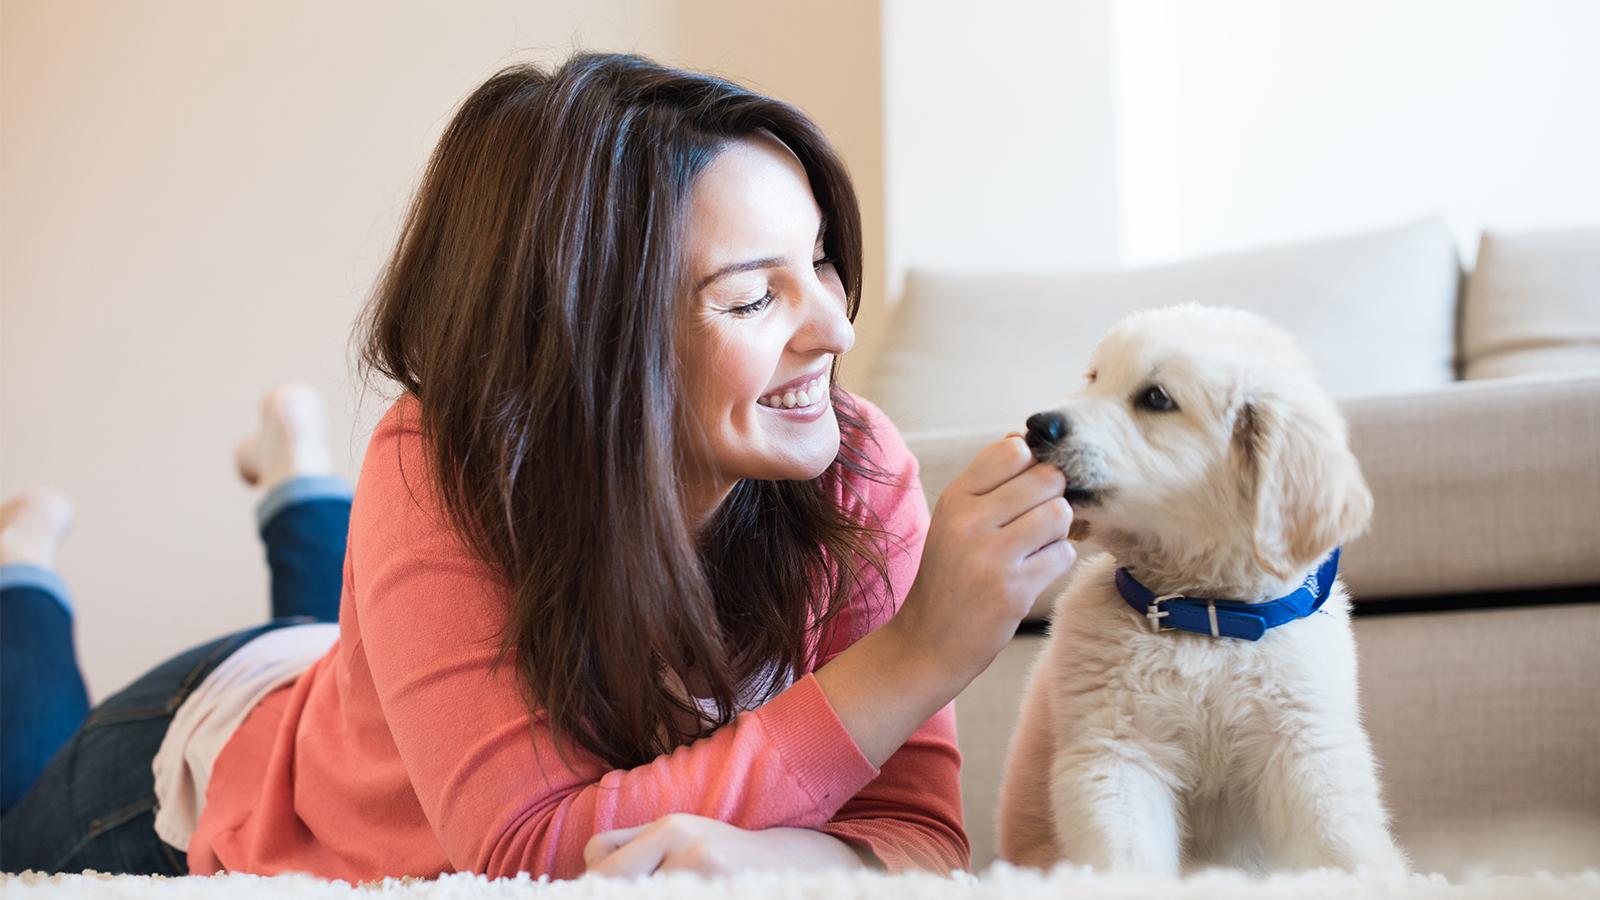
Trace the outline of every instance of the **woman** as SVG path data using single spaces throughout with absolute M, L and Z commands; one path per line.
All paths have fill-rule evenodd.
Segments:
M 366 321 L 366 364 L 404 389 L 374 432 L 355 492 L 335 643 L 301 674 L 254 702 L 216 756 L 184 862 L 192 872 L 297 870 L 353 880 L 448 871 L 631 874 L 801 866 L 964 867 L 952 699 L 999 652 L 1038 593 L 1073 563 L 1063 479 L 1012 435 L 988 447 L 944 494 L 931 525 L 912 457 L 882 413 L 833 385 L 837 357 L 851 347 L 862 269 L 859 211 L 844 167 L 819 131 L 799 110 L 714 77 L 665 69 L 638 57 L 578 55 L 551 74 L 523 65 L 500 72 L 469 97 L 443 135 Z

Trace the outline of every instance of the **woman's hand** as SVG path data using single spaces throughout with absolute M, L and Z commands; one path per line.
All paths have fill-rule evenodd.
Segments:
M 587 844 L 584 852 L 587 872 L 612 877 L 638 877 L 660 871 L 690 871 L 711 876 L 754 870 L 811 869 L 830 867 L 860 867 L 874 862 L 843 842 L 822 832 L 795 828 L 747 830 L 710 818 L 675 812 L 648 824 L 596 834 Z
M 942 492 L 934 509 L 918 575 L 898 615 L 889 623 L 901 631 L 906 646 L 923 651 L 966 682 L 984 670 L 1006 644 L 1043 590 L 1072 567 L 1077 555 L 1067 539 L 1074 513 L 1064 497 L 1066 480 L 1058 466 L 1036 462 L 1024 440 L 1015 433 L 984 448 L 964 472 Z

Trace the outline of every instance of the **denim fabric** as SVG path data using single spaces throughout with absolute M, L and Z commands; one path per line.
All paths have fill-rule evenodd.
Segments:
M 89 712 L 89 697 L 76 660 L 72 620 L 64 586 L 54 572 L 33 566 L 13 565 L 0 568 L 0 678 L 0 814 L 12 807 L 49 761 L 54 752 L 72 736 Z M 31 740 L 11 740 L 12 735 L 29 735 Z
M 151 764 L 179 705 L 225 657 L 254 637 L 280 626 L 312 621 L 308 619 L 286 619 L 248 629 L 192 649 L 164 663 L 96 707 L 58 753 L 20 802 L 0 819 L 0 866 L 6 871 L 76 872 L 89 869 L 110 873 L 179 875 L 188 873 L 185 854 L 161 841 L 153 828 L 156 802 Z
M 271 611 L 275 618 L 305 616 L 324 622 L 336 622 L 343 581 L 343 567 L 351 502 L 350 487 L 342 480 L 325 477 L 292 479 L 277 487 L 262 500 L 256 514 L 271 576 Z
M 155 801 L 151 763 L 180 704 L 227 656 L 258 635 L 286 625 L 337 621 L 350 504 L 348 487 L 297 478 L 278 487 L 263 500 L 260 528 L 272 577 L 273 621 L 198 646 L 160 665 L 83 716 L 87 701 L 71 702 L 75 685 L 81 699 L 83 683 L 72 650 L 70 607 L 62 590 L 18 583 L 12 566 L 0 569 L 0 583 L 13 583 L 0 591 L 5 630 L 0 633 L 0 657 L 5 663 L 5 731 L 0 733 L 5 768 L 0 774 L 6 794 L 20 797 L 0 816 L 0 871 L 76 872 L 88 868 L 109 873 L 186 875 L 186 854 L 160 840 L 154 830 Z M 50 760 L 35 780 L 20 761 L 42 758 Z M 13 667 L 32 674 L 12 692 Z

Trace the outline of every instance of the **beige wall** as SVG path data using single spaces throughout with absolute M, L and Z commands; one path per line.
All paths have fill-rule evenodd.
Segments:
M 1123 264 L 1145 265 L 1272 243 L 1370 230 L 1437 216 L 1449 226 L 1470 265 L 1481 228 L 1528 230 L 1594 225 L 1600 219 L 1600 117 L 1593 113 L 1600 61 L 1592 46 L 1600 28 L 1600 4 L 1554 0 L 1464 3 L 1457 0 L 1346 0 L 1336 3 L 1284 3 L 1279 0 L 1141 0 L 1113 4 L 1118 220 Z
M 255 496 L 232 473 L 232 446 L 254 423 L 256 399 L 264 387 L 289 378 L 313 381 L 330 400 L 339 469 L 353 475 L 382 404 L 372 397 L 360 408 L 346 348 L 352 321 L 384 256 L 425 157 L 455 103 L 496 68 L 515 59 L 559 60 L 573 48 L 633 50 L 750 82 L 809 109 L 842 149 L 863 195 L 871 260 L 883 259 L 883 176 L 878 3 L 838 0 L 801 6 L 688 0 L 679 3 L 476 0 L 471 3 L 221 3 L 180 0 L 140 4 L 5 0 L 0 6 L 0 494 L 40 481 L 61 486 L 78 502 L 78 524 L 58 561 L 79 607 L 79 648 L 93 695 L 101 698 L 171 652 L 260 619 L 266 611 L 266 579 L 251 516 Z M 872 270 L 860 348 L 870 351 L 884 276 Z
M 1111 267 L 1118 257 L 1110 0 L 992 0 L 979 10 L 966 0 L 884 0 L 886 207 L 890 229 L 887 261 L 891 295 L 897 295 L 907 269 L 1049 270 Z

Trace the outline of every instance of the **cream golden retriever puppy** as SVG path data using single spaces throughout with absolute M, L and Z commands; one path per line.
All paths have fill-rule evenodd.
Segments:
M 1328 866 L 1396 873 L 1407 865 L 1388 829 L 1372 751 L 1360 719 L 1348 596 L 1335 577 L 1339 546 L 1365 530 L 1372 504 L 1337 408 L 1287 334 L 1250 312 L 1187 305 L 1135 314 L 1112 329 L 1096 347 L 1084 387 L 1059 408 L 1030 417 L 1028 441 L 1038 459 L 1062 467 L 1075 513 L 1074 531 L 1109 552 L 1082 561 L 1056 603 L 1048 642 L 1032 672 L 1006 766 L 998 819 L 999 855 L 1014 864 L 1047 867 L 1061 860 L 1105 869 L 1174 874 L 1210 864 L 1260 871 Z

